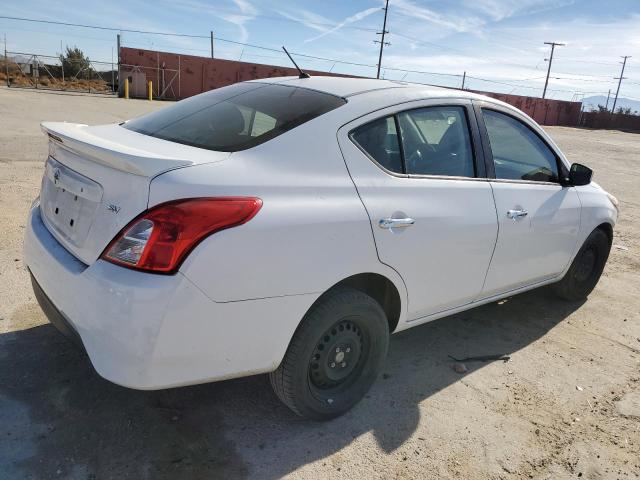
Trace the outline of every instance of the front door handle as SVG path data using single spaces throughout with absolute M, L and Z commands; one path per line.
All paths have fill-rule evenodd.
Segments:
M 507 213 L 507 217 L 514 220 L 514 221 L 520 218 L 524 217 L 528 215 L 527 211 L 523 209 L 519 210 L 508 210 Z
M 386 218 L 380 219 L 378 224 L 380 228 L 386 229 L 401 228 L 405 228 L 411 226 L 415 223 L 415 219 L 406 217 L 408 218 Z

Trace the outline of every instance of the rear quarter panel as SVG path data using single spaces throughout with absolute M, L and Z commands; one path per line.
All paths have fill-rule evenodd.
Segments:
M 263 200 L 263 207 L 253 219 L 246 224 L 216 233 L 200 243 L 185 261 L 180 270 L 212 299 L 220 302 L 324 292 L 339 281 L 354 274 L 370 272 L 383 274 L 393 282 L 400 293 L 404 309 L 406 294 L 402 281 L 396 272 L 378 261 L 368 217 L 349 176 L 337 143 L 335 122 L 326 114 L 253 149 L 231 154 L 229 159 L 219 163 L 185 168 L 166 173 L 153 180 L 150 192 L 149 206 L 179 198 L 219 196 L 257 196 Z

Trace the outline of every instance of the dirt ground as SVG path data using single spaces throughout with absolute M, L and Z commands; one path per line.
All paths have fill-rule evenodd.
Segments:
M 299 419 L 277 401 L 265 376 L 156 392 L 131 391 L 103 380 L 93 371 L 87 358 L 48 324 L 35 301 L 22 260 L 21 247 L 28 206 L 37 194 L 47 147 L 38 125 L 43 119 L 96 123 L 117 121 L 161 107 L 162 103 L 0 88 L 0 373 L 0 479 L 38 478 L 92 479 L 339 478 L 588 479 L 640 478 L 640 135 L 611 131 L 593 131 L 558 127 L 547 129 L 570 159 L 593 167 L 597 181 L 621 200 L 621 212 L 610 259 L 600 284 L 585 303 L 558 302 L 547 289 L 534 291 L 421 326 L 393 336 L 385 372 L 364 400 L 344 417 L 322 424 Z M 454 373 L 449 355 L 463 357 L 498 353 L 511 355 L 510 362 L 467 363 L 468 373 Z

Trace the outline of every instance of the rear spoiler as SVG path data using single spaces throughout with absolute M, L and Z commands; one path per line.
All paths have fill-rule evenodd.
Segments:
M 41 128 L 51 141 L 74 153 L 106 166 L 140 176 L 154 176 L 161 172 L 195 164 L 190 160 L 169 157 L 150 152 L 128 145 L 118 143 L 93 132 L 88 125 L 62 122 L 42 122 Z

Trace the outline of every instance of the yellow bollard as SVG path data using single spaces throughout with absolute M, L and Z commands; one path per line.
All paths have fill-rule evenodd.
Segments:
M 128 76 L 126 79 L 125 77 L 124 88 L 124 97 L 125 99 L 129 99 L 129 81 Z
M 153 100 L 153 95 L 152 82 L 150 79 L 148 82 L 148 100 L 151 101 Z

